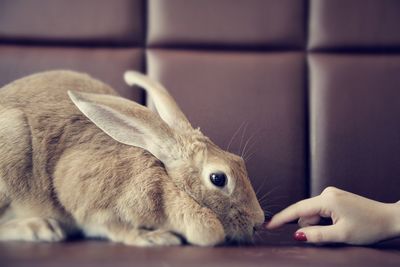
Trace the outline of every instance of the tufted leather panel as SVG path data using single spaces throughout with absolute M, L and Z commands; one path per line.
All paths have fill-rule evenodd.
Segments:
M 304 125 L 305 116 L 304 79 L 305 66 L 304 55 L 300 53 L 224 53 L 213 52 L 171 51 L 151 48 L 148 52 L 148 72 L 150 76 L 162 82 L 176 98 L 184 112 L 195 127 L 200 126 L 203 132 L 222 148 L 226 148 L 232 140 L 230 148 L 232 152 L 243 156 L 247 161 L 248 172 L 256 188 L 263 187 L 259 195 L 273 190 L 274 194 L 264 205 L 274 211 L 306 196 L 305 187 L 305 167 L 306 163 Z M 235 139 L 230 139 L 239 128 Z
M 53 69 L 70 69 L 85 72 L 111 85 L 125 97 L 142 101 L 143 93 L 139 90 L 128 87 L 124 82 L 122 78 L 123 72 L 127 69 L 143 70 L 143 63 L 144 57 L 142 49 L 120 49 L 116 50 L 110 49 L 61 48 L 38 47 L 4 46 L 0 46 L 0 75 L 1 73 L 0 87 L 14 80 L 33 73 Z
M 256 47 L 303 47 L 305 38 L 305 9 L 303 0 L 237 0 L 233 3 L 229 0 L 167 0 L 148 0 L 148 7 L 149 16 L 148 21 L 148 46 L 157 46 L 212 46 L 237 47 L 241 46 Z
M 353 0 L 347 1 L 311 0 L 308 48 L 319 53 L 310 52 L 309 68 L 311 133 L 310 132 L 311 148 L 311 194 L 316 195 L 327 185 L 333 185 L 382 201 L 394 202 L 400 198 L 400 187 L 397 186 L 400 178 L 399 156 L 400 146 L 400 127 L 396 121 L 400 121 L 400 96 L 399 92 L 400 50 L 400 2 L 395 0 Z
M 309 47 L 314 50 L 329 49 L 337 50 L 340 49 L 369 49 L 372 51 L 384 51 L 381 49 L 395 49 L 400 47 L 400 32 L 399 28 L 400 22 L 400 1 L 395 0 L 311 0 L 310 7 L 310 30 Z
M 384 201 L 393 202 L 399 200 L 400 148 L 400 56 L 374 55 L 312 55 L 310 59 L 311 73 L 311 100 L 312 172 L 312 193 L 317 194 L 326 186 L 333 185 L 370 197 Z
M 102 44 L 115 45 L 128 44 L 132 45 L 143 44 L 144 40 L 144 22 L 143 13 L 144 9 L 142 0 L 114 0 L 111 2 L 108 0 L 82 0 L 78 1 L 60 0 L 43 0 L 37 1 L 15 0 L 0 0 L 0 40 L 11 42 L 20 41 L 31 43 L 44 43 L 85 44 L 98 45 Z

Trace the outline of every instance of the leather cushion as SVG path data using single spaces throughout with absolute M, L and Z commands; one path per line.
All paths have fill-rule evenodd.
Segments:
M 68 69 L 78 71 L 86 72 L 98 79 L 109 84 L 124 96 L 138 101 L 143 103 L 143 92 L 137 89 L 128 87 L 123 80 L 123 72 L 128 69 L 143 70 L 143 52 L 139 49 L 93 49 L 71 48 L 30 47 L 12 46 L 0 46 L 0 87 L 14 80 L 33 73 L 47 70 L 58 69 Z
M 326 186 L 333 185 L 369 197 L 383 201 L 393 202 L 399 200 L 400 196 L 399 180 L 400 176 L 400 99 L 399 95 L 400 75 L 400 56 L 370 55 L 314 55 L 310 57 L 311 75 L 311 129 L 312 151 L 312 194 L 318 194 Z
M 11 42 L 20 42 L 31 43 L 44 42 L 48 43 L 99 44 L 119 45 L 124 44 L 143 44 L 144 40 L 144 12 L 142 0 L 114 0 L 111 2 L 108 0 L 82 0 L 78 1 L 60 0 L 44 0 L 36 1 L 14 0 L 2 0 L 0 3 L 0 40 Z
M 304 0 L 235 0 L 233 4 L 232 0 L 167 0 L 148 0 L 149 19 L 148 28 L 148 44 L 153 47 L 166 46 L 221 46 L 236 47 L 240 46 L 261 47 L 302 47 L 305 39 L 304 32 L 305 23 Z
M 400 22 L 400 1 L 396 0 L 348 0 L 344 1 L 326 0 L 312 0 L 310 6 L 309 47 L 314 50 L 329 49 L 369 49 L 377 51 L 391 50 L 395 50 L 399 51 L 400 41 L 400 32 L 399 28 Z

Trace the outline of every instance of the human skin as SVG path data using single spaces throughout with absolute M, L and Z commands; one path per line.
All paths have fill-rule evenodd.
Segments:
M 333 187 L 328 187 L 318 196 L 300 201 L 292 205 L 278 213 L 266 224 L 266 228 L 271 230 L 278 228 L 284 224 L 297 219 L 301 228 L 296 231 L 294 236 L 296 240 L 312 243 L 345 243 L 355 245 L 365 245 L 375 243 L 387 239 L 400 236 L 400 202 L 394 203 L 384 203 L 376 201 Z M 324 226 L 318 224 L 321 218 L 332 218 L 332 225 Z

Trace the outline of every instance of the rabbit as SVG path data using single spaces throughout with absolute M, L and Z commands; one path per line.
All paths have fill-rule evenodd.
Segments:
M 0 89 L 0 240 L 59 242 L 79 233 L 88 238 L 99 238 L 134 246 L 169 246 L 187 243 L 199 246 L 214 246 L 229 241 L 248 242 L 252 240 L 255 229 L 264 223 L 264 215 L 250 182 L 243 159 L 219 148 L 198 129 L 194 129 L 169 93 L 161 84 L 138 72 L 128 71 L 123 75 L 128 85 L 136 85 L 145 89 L 154 101 L 156 112 L 142 105 L 119 96 L 112 88 L 86 74 L 65 70 L 54 70 L 31 75 L 13 82 Z

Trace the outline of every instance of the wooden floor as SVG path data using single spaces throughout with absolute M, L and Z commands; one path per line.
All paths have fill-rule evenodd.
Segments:
M 114 244 L 104 241 L 74 241 L 54 244 L 46 243 L 36 244 L 32 243 L 12 242 L 0 243 L 0 266 L 35 266 L 39 267 L 56 266 L 111 266 L 115 267 L 124 266 L 156 266 L 160 267 L 179 266 L 206 266 L 210 267 L 217 266 L 244 266 L 248 267 L 257 266 L 377 266 L 400 266 L 400 239 L 389 241 L 370 247 L 334 246 L 324 246 L 304 245 L 292 240 L 291 236 L 295 228 L 293 224 L 277 232 L 271 233 L 261 233 L 254 246 L 223 246 L 212 248 L 203 248 L 191 246 L 159 248 L 142 248 L 130 247 L 119 244 Z

